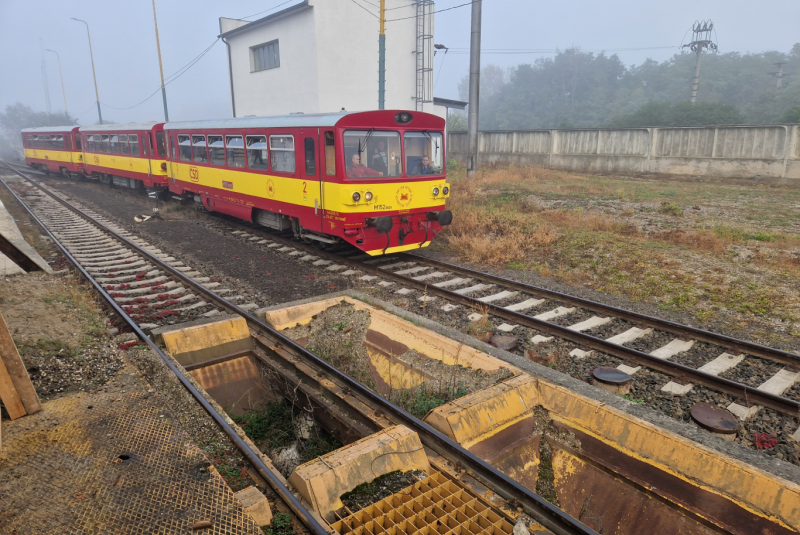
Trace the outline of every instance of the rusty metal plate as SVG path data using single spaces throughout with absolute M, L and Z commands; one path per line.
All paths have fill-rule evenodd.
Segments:
M 191 533 L 193 522 L 211 520 L 213 527 L 203 530 L 203 534 L 261 534 L 260 530 L 243 510 L 233 493 L 216 471 L 204 469 L 207 459 L 181 426 L 160 403 L 159 398 L 140 389 L 138 385 L 122 394 L 83 394 L 62 397 L 45 403 L 41 412 L 3 426 L 4 459 L 0 461 L 0 533 L 109 533 L 120 534 L 163 533 Z
M 630 375 L 616 368 L 610 367 L 597 367 L 592 372 L 593 377 L 600 382 L 608 384 L 620 385 L 628 383 L 631 379 Z
M 696 403 L 691 410 L 691 416 L 695 422 L 704 428 L 716 433 L 727 434 L 734 434 L 738 428 L 738 422 L 735 416 L 728 411 L 710 403 Z

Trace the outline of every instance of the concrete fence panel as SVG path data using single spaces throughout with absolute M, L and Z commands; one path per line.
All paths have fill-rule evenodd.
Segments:
M 656 133 L 655 156 L 691 158 L 709 158 L 713 157 L 714 137 L 714 128 L 657 128 Z
M 533 131 L 488 131 L 479 133 L 479 160 L 484 163 L 501 164 L 538 165 L 589 172 L 650 173 L 688 174 L 727 177 L 767 177 L 800 179 L 800 125 L 764 125 L 758 126 L 682 127 L 614 129 L 543 130 Z M 467 132 L 451 132 L 448 136 L 448 157 L 465 160 L 468 152 Z

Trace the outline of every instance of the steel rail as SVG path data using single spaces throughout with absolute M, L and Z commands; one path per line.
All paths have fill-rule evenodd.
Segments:
M 619 308 L 609 305 L 536 286 L 523 283 L 502 277 L 427 258 L 404 253 L 399 253 L 398 257 L 412 259 L 434 267 L 477 278 L 520 291 L 579 306 L 600 313 L 609 314 L 628 321 L 635 322 L 678 335 L 689 335 L 696 339 L 796 367 L 800 366 L 800 355 L 716 333 L 690 326 Z
M 167 264 L 129 240 L 103 225 L 90 216 L 16 170 L 11 170 L 25 178 L 55 199 L 97 226 L 175 277 L 179 278 L 195 291 L 245 319 L 251 327 L 269 335 L 282 347 L 289 350 L 330 377 L 337 379 L 371 403 L 380 407 L 384 414 L 391 415 L 394 421 L 407 426 L 417 432 L 424 444 L 445 457 L 459 461 L 480 481 L 507 500 L 517 499 L 527 514 L 558 535 L 572 535 L 576 534 L 597 535 L 597 533 L 492 466 L 406 411 L 390 402 L 306 349 L 272 327 L 256 318 Z M 358 266 L 362 265 L 349 260 Z
M 764 406 L 794 417 L 800 416 L 800 402 L 766 392 L 750 386 L 700 371 L 694 368 L 656 357 L 635 349 L 620 345 L 552 323 L 469 297 L 402 275 L 338 255 L 320 250 L 308 245 L 287 239 L 262 230 L 249 227 L 252 232 L 321 257 L 325 257 L 353 268 L 404 284 L 419 289 L 425 293 L 439 296 L 477 310 L 484 309 L 494 315 L 520 324 L 620 358 L 626 361 L 636 362 L 681 380 L 690 380 L 740 399 L 746 405 L 756 404 Z M 480 272 L 475 272 L 477 278 L 485 275 Z M 428 260 L 417 257 L 412 257 L 423 262 Z M 793 360 L 794 366 L 799 363 Z M 616 307 L 608 307 L 612 310 Z
M 139 327 L 105 290 L 83 267 L 16 193 L 0 177 L 0 181 L 41 227 L 69 260 L 92 285 L 105 301 L 132 329 L 141 341 L 147 344 L 164 362 L 177 377 L 183 386 L 195 399 L 264 478 L 311 532 L 317 535 L 330 535 L 329 530 L 325 529 L 268 467 L 227 422 L 225 417 L 219 414 L 177 367 Z M 23 175 L 11 167 L 7 167 L 27 180 Z M 88 217 L 82 211 L 76 210 L 81 216 Z M 99 225 L 95 220 L 89 218 L 94 224 Z M 100 225 L 102 229 L 115 233 Z

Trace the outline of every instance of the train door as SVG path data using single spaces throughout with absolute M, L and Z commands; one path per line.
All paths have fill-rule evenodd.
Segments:
M 320 178 L 320 190 L 322 198 L 322 203 L 323 209 L 320 214 L 324 219 L 325 201 L 324 194 L 326 181 L 336 181 L 336 153 L 334 139 L 334 132 L 327 130 L 321 133 L 319 150 L 320 160 L 319 172 Z
M 322 184 L 318 153 L 319 129 L 302 129 L 300 142 L 303 156 L 303 164 L 301 169 L 303 206 L 313 207 L 313 218 L 309 218 L 309 224 L 312 220 L 314 225 L 306 224 L 302 225 L 312 231 L 322 231 L 323 202 L 322 193 Z

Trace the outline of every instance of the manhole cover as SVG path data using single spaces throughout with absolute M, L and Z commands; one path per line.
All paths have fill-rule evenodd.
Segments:
M 597 367 L 592 372 L 593 377 L 599 381 L 608 384 L 621 385 L 630 382 L 632 376 L 616 368 L 608 367 Z
M 713 432 L 724 434 L 734 434 L 738 428 L 738 422 L 733 414 L 726 410 L 709 403 L 698 403 L 693 406 L 691 410 L 691 416 L 700 426 Z

